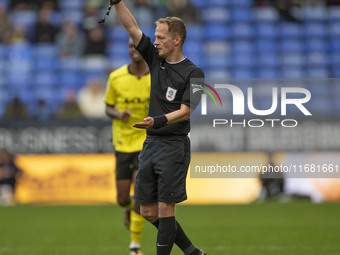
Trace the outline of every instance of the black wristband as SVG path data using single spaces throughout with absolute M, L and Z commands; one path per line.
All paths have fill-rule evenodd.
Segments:
M 164 115 L 160 115 L 162 116 L 157 116 L 153 117 L 154 121 L 154 124 L 152 128 L 157 129 L 158 129 L 167 125 L 168 121 L 166 116 Z
M 114 1 L 110 0 L 110 4 L 113 5 L 117 4 L 122 1 L 120 0 L 116 0 Z

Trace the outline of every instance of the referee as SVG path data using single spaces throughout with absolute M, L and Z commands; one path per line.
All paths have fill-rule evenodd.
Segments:
M 132 39 L 129 39 L 129 54 L 131 59 L 131 63 L 120 68 L 111 73 L 109 77 L 105 96 L 106 110 L 106 114 L 113 119 L 113 144 L 115 148 L 116 160 L 116 178 L 117 200 L 118 204 L 126 209 L 124 223 L 131 233 L 130 255 L 141 255 L 140 246 L 141 236 L 144 224 L 144 220 L 139 211 L 139 204 L 134 202 L 134 198 L 130 196 L 131 185 L 135 182 L 138 166 L 138 157 L 146 136 L 146 131 L 132 127 L 132 124 L 144 117 L 148 112 L 150 92 L 150 74 L 149 69 L 141 55 L 134 47 Z
M 186 189 L 186 179 L 190 158 L 190 142 L 188 136 L 190 129 L 190 123 L 189 118 L 191 113 L 200 101 L 196 100 L 190 101 L 190 95 L 200 98 L 200 93 L 193 93 L 190 82 L 190 78 L 204 78 L 204 72 L 183 55 L 183 46 L 186 36 L 186 27 L 181 19 L 174 17 L 168 17 L 157 21 L 155 35 L 156 39 L 154 43 L 140 30 L 137 23 L 123 1 L 114 2 L 119 19 L 132 39 L 136 48 L 141 54 L 149 66 L 151 74 L 151 84 L 150 103 L 148 115 L 143 122 L 137 122 L 132 126 L 142 129 L 147 129 L 147 136 L 139 157 L 139 169 L 136 182 L 136 201 L 141 203 L 141 215 L 158 228 L 157 243 L 157 255 L 169 255 L 175 242 L 186 255 L 204 255 L 205 253 L 192 244 L 175 218 L 175 204 L 187 200 Z

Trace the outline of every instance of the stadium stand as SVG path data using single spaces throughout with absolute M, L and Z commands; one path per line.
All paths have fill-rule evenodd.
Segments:
M 207 77 L 234 78 L 340 78 L 340 10 L 340 6 L 302 6 L 298 13 L 302 22 L 289 22 L 281 18 L 277 10 L 271 6 L 255 7 L 253 0 L 213 0 L 209 1 L 199 0 L 190 0 L 202 13 L 200 23 L 188 25 L 188 35 L 184 50 L 185 54 L 198 65 L 203 67 Z M 79 90 L 89 76 L 95 76 L 106 81 L 108 71 L 127 63 L 130 59 L 126 51 L 128 35 L 122 27 L 114 25 L 108 21 L 105 26 L 107 45 L 106 56 L 108 65 L 106 69 L 90 71 L 85 69 L 82 57 L 60 58 L 56 43 L 32 43 L 32 38 L 39 10 L 37 6 L 22 10 L 13 9 L 9 0 L 0 0 L 0 7 L 7 9 L 9 20 L 13 27 L 24 26 L 26 39 L 8 44 L 0 41 L 0 116 L 13 97 L 18 96 L 27 104 L 33 103 L 37 97 L 44 97 L 55 102 L 50 104 L 55 106 L 63 103 L 62 95 L 52 96 L 48 90 L 61 94 L 68 88 Z M 81 30 L 85 32 L 84 11 L 85 1 L 79 0 L 59 0 L 59 4 L 55 10 L 51 11 L 50 21 L 60 30 L 63 20 L 73 21 Z M 143 31 L 153 39 L 154 27 L 143 27 Z M 312 90 L 319 94 L 324 90 L 313 87 Z M 104 8 L 98 10 L 98 17 L 104 12 Z M 29 108 L 31 112 L 36 108 L 31 105 Z M 330 107 L 325 105 L 324 111 Z

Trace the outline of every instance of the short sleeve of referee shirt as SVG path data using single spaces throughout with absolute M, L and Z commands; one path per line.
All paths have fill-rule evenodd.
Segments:
M 203 83 L 204 77 L 204 73 L 200 68 L 196 68 L 198 69 L 193 70 L 191 74 L 189 76 L 188 81 L 186 85 L 186 88 L 183 94 L 182 100 L 182 104 L 184 104 L 188 106 L 193 110 L 196 109 L 196 108 L 200 102 L 202 91 L 203 90 L 195 91 L 192 89 L 194 88 L 192 85 L 192 80 L 196 80 L 194 81 L 200 80 L 201 83 Z
M 142 56 L 145 60 L 149 67 L 153 64 L 154 61 L 153 61 L 155 57 L 158 57 L 157 50 L 157 49 L 153 44 L 151 41 L 152 40 L 143 33 L 141 40 L 137 46 L 135 47 L 137 51 L 139 51 Z

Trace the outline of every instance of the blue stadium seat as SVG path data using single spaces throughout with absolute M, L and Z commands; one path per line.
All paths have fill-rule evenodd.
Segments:
M 305 58 L 304 54 L 298 53 L 289 53 L 282 55 L 281 54 L 281 59 L 280 64 L 284 67 L 303 67 L 305 63 Z
M 259 54 L 264 53 L 273 53 L 278 51 L 280 47 L 279 48 L 278 42 L 274 39 L 258 39 L 256 42 L 256 48 L 259 53 Z
M 190 0 L 190 2 L 196 6 L 196 7 L 201 8 L 205 7 L 209 2 L 210 1 L 202 0 Z
M 60 13 L 60 17 L 61 21 L 69 21 L 71 22 L 79 25 L 80 24 L 84 21 L 84 13 L 81 9 L 77 10 L 70 10 L 66 9 L 68 10 L 62 10 Z
M 246 23 L 242 22 L 243 23 L 234 23 L 232 27 L 233 38 L 238 39 L 250 39 L 253 37 L 254 33 L 254 28 L 250 23 Z
M 204 27 L 204 32 L 206 36 L 206 40 L 226 40 L 230 38 L 231 36 L 231 32 L 229 27 L 224 24 L 212 24 L 210 23 Z
M 253 53 L 255 50 L 253 42 L 249 40 L 235 40 L 237 41 L 233 41 L 232 46 L 232 52 L 236 54 L 249 53 Z
M 32 76 L 30 72 L 21 72 L 19 76 L 17 72 L 9 72 L 8 75 L 8 81 L 10 85 L 9 87 L 15 89 L 21 88 L 28 87 L 31 85 L 32 81 Z
M 36 59 L 34 62 L 34 67 L 36 72 L 46 71 L 50 71 L 51 72 L 56 70 L 58 66 L 58 60 L 54 59 Z
M 336 53 L 331 54 L 331 63 L 329 63 L 335 67 L 339 67 L 340 65 L 340 52 L 336 52 Z
M 329 8 L 329 15 L 328 13 L 329 21 L 332 22 L 340 22 L 340 7 L 338 6 L 332 6 L 330 7 Z
M 249 8 L 253 6 L 253 0 L 230 0 L 232 6 L 243 7 L 247 7 Z M 228 2 L 227 0 L 226 2 Z
M 331 70 L 331 72 L 330 77 L 333 78 L 340 78 L 340 70 L 338 66 L 333 66 Z M 338 84 L 339 89 L 340 88 L 340 84 Z M 339 95 L 340 97 L 340 92 Z
M 267 22 L 259 22 L 256 27 L 256 34 L 260 39 L 267 38 L 275 38 L 279 35 L 279 31 L 277 25 L 273 24 L 275 23 Z
M 205 72 L 205 74 L 206 78 L 215 79 L 223 79 L 230 78 L 230 71 L 229 71 L 226 69 L 219 69 L 213 68 L 215 69 L 207 69 Z
M 48 44 L 37 44 L 34 49 L 34 57 L 37 59 L 56 59 L 58 55 L 58 49 L 56 45 L 51 43 L 52 44 L 46 43 Z
M 52 88 L 56 85 L 58 81 L 57 77 L 54 72 L 37 72 L 33 80 L 34 84 L 33 84 L 35 88 L 40 89 L 48 89 Z
M 329 50 L 328 43 L 327 45 L 328 40 L 325 40 L 317 38 L 314 38 L 306 41 L 307 47 L 308 48 L 306 48 L 308 52 L 325 52 Z
M 307 74 L 309 78 L 329 78 L 330 76 L 330 75 L 329 71 L 327 67 L 312 67 L 307 69 Z
M 335 23 L 331 23 L 330 26 L 330 33 L 332 37 L 339 38 L 340 36 L 340 22 L 333 22 Z
M 330 51 L 333 52 L 340 52 L 340 37 L 332 37 L 329 42 L 330 44 Z
M 69 89 L 75 89 L 81 86 L 83 81 L 83 80 L 82 76 L 80 72 L 64 71 L 59 74 L 58 85 L 59 86 Z
M 32 54 L 33 50 L 32 51 L 32 46 L 27 43 L 20 43 L 16 44 L 13 44 L 7 47 L 8 53 L 9 51 L 8 58 L 9 60 L 18 61 L 26 60 L 30 60 L 32 58 Z
M 254 78 L 256 76 L 254 72 L 250 69 L 246 68 L 235 68 L 232 71 L 232 73 L 231 77 L 234 78 Z
M 32 71 L 32 70 L 34 66 L 32 61 L 30 60 L 22 60 L 14 61 L 16 60 L 12 60 L 7 62 L 7 71 L 13 73 L 23 73 Z
M 330 59 L 328 55 L 324 53 L 320 52 L 315 52 L 307 54 L 307 62 L 306 62 L 308 66 L 311 66 L 316 67 L 314 66 L 321 67 L 327 67 L 329 59 Z
M 201 40 L 203 37 L 203 29 L 201 25 L 196 25 L 188 24 L 187 27 L 187 39 L 190 40 Z
M 245 8 L 233 8 L 233 9 L 230 14 L 231 16 L 231 20 L 235 22 L 250 22 L 254 19 L 254 15 L 251 9 Z
M 74 10 L 72 9 L 78 10 L 82 9 L 84 7 L 85 1 L 81 0 L 59 0 L 59 7 L 63 10 Z
M 129 51 L 129 49 L 127 40 L 126 42 L 117 41 L 117 42 L 110 43 L 107 48 L 107 53 L 110 58 L 121 57 L 129 57 L 128 49 Z
M 233 55 L 232 62 L 236 69 L 237 68 L 244 69 L 248 68 L 248 69 L 253 67 L 255 65 L 255 61 L 256 61 L 253 55 L 252 54 L 248 54 L 245 53 L 241 54 L 237 54 Z
M 328 24 L 320 22 L 310 22 L 305 24 L 306 32 L 306 36 L 310 38 L 313 37 L 321 38 L 329 35 L 329 28 Z
M 204 47 L 203 50 L 204 54 L 208 55 L 209 54 L 226 54 L 230 52 L 230 43 L 226 41 L 215 41 L 211 40 L 204 43 Z
M 221 69 L 225 69 L 229 68 L 232 64 L 231 59 L 229 55 L 223 55 L 219 54 L 217 55 L 211 54 L 204 57 L 204 62 L 203 64 L 206 68 L 211 69 L 216 68 Z
M 9 86 L 8 81 L 8 76 L 6 72 L 2 71 L 0 71 L 0 78 L 1 76 L 0 81 L 0 88 L 4 88 L 8 86 Z M 1 66 L 1 61 L 0 64 Z
M 210 0 L 208 1 L 204 1 L 206 2 L 206 6 L 211 7 L 209 6 L 214 7 L 228 7 L 230 5 L 230 1 L 222 0 Z
M 80 58 L 74 57 L 70 58 L 61 59 L 59 62 L 59 67 L 61 70 L 62 71 L 72 72 L 76 72 L 80 70 L 82 66 L 82 62 Z
M 302 52 L 305 50 L 305 46 L 302 40 L 296 39 L 282 39 L 280 43 L 281 51 L 287 53 L 293 53 L 291 52 L 298 53 Z
M 280 78 L 304 78 L 306 77 L 305 72 L 302 68 L 294 67 L 286 67 L 281 70 L 281 73 Z
M 257 62 L 256 62 L 259 67 L 259 68 L 263 69 L 262 68 L 274 67 L 278 66 L 279 62 L 279 60 L 277 54 L 269 53 L 262 53 L 264 54 L 259 54 L 257 57 Z
M 279 76 L 278 70 L 276 68 L 270 67 L 266 67 L 260 66 L 258 71 L 257 72 L 257 78 L 278 78 Z
M 256 8 L 255 11 L 255 19 L 256 21 L 265 22 L 269 22 L 273 23 L 279 21 L 280 17 L 277 11 L 274 7 L 263 7 L 259 8 Z
M 8 54 L 7 50 L 7 46 L 4 46 L 6 45 L 0 43 L 0 60 L 3 60 L 7 58 L 7 54 Z
M 294 23 L 289 23 L 285 22 L 281 24 L 280 29 L 280 35 L 283 39 L 290 38 L 301 38 L 303 35 L 304 37 L 304 31 L 302 25 Z
M 328 18 L 328 13 L 327 9 L 321 6 L 317 6 L 315 7 L 311 6 L 307 6 L 302 9 L 302 15 L 303 19 L 307 22 L 316 21 L 326 21 Z
M 107 35 L 109 40 L 125 42 L 126 44 L 127 40 L 128 42 L 129 36 L 126 31 L 122 26 L 117 26 L 119 27 L 112 27 L 107 29 Z
M 188 56 L 191 55 L 202 55 L 202 51 L 203 51 L 202 47 L 202 43 L 198 41 L 188 40 L 186 40 L 185 45 L 184 43 L 183 50 L 184 54 Z
M 218 22 L 224 23 L 230 20 L 229 10 L 227 8 L 215 7 L 211 7 L 209 8 L 205 8 L 201 18 L 203 22 L 207 23 Z
M 8 68 L 7 64 L 8 65 L 7 61 L 0 59 L 0 83 L 2 78 L 2 77 L 4 74 L 5 73 L 6 73 Z

